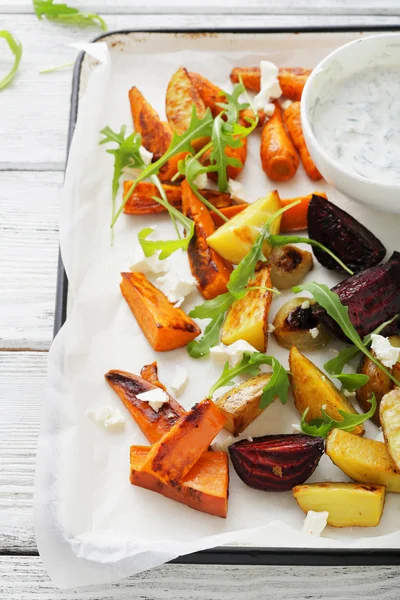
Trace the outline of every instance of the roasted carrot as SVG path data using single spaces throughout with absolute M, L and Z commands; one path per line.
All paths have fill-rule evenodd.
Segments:
M 193 220 L 195 224 L 195 234 L 189 244 L 188 250 L 188 254 L 191 271 L 197 282 L 197 287 L 204 298 L 211 299 L 227 291 L 227 284 L 233 267 L 228 263 L 211 248 L 207 242 L 207 237 L 211 235 L 215 230 L 215 226 L 209 211 L 205 206 L 195 195 L 186 180 L 182 184 L 182 201 L 184 214 Z
M 136 272 L 132 273 L 122 273 L 121 291 L 145 336 L 155 351 L 168 351 L 182 347 L 199 335 L 201 331 L 194 321 L 187 316 L 182 309 L 174 307 L 163 293 L 147 280 L 143 273 Z
M 310 179 L 314 180 L 318 180 L 322 178 L 313 161 L 308 151 L 303 134 L 301 122 L 300 107 L 300 102 L 293 102 L 284 112 L 284 121 L 291 139 L 299 154 L 305 171 Z
M 242 204 L 234 205 L 229 207 L 220 209 L 220 211 L 226 218 L 230 219 L 244 210 L 248 206 L 247 202 Z M 216 227 L 219 227 L 225 223 L 218 214 L 214 212 L 210 212 L 212 218 Z
M 162 384 L 158 377 L 158 366 L 156 361 L 155 361 L 147 365 L 144 365 L 140 371 L 141 377 L 153 385 L 165 391 L 166 391 L 166 387 Z
M 151 448 L 142 446 L 131 446 L 130 453 L 130 480 L 133 485 L 154 491 L 166 497 L 186 505 L 199 511 L 224 518 L 227 516 L 228 502 L 229 470 L 227 452 L 205 452 L 188 473 L 176 486 L 170 486 L 162 482 L 155 476 L 144 471 L 143 467 L 147 460 Z
M 166 113 L 168 121 L 173 129 L 179 134 L 184 133 L 190 124 L 193 106 L 194 106 L 198 117 L 203 117 L 206 112 L 206 107 L 202 99 L 185 68 L 180 67 L 177 72 L 173 74 L 168 84 L 166 95 Z
M 280 230 L 282 232 L 287 232 L 299 230 L 303 230 L 308 228 L 307 217 L 308 206 L 313 194 L 306 195 L 308 196 L 285 199 L 281 200 L 283 206 L 287 206 L 300 199 L 300 203 L 294 206 L 282 214 Z M 324 192 L 313 192 L 326 199 L 328 198 Z
M 139 182 L 125 205 L 124 210 L 125 214 L 140 215 L 155 214 L 167 212 L 167 209 L 154 200 L 153 196 L 159 197 L 160 195 L 156 186 L 150 182 Z M 202 195 L 218 209 L 228 207 L 233 203 L 230 194 L 208 189 L 201 190 Z M 182 190 L 181 186 L 168 184 L 163 184 L 163 188 L 170 204 L 179 210 L 182 210 Z M 127 194 L 132 185 L 133 181 L 124 181 L 124 194 Z
M 255 115 L 254 111 L 250 108 L 248 108 L 243 110 L 240 113 L 240 124 L 246 127 L 249 127 L 250 123 L 248 119 L 254 120 Z M 258 120 L 257 127 L 261 127 L 264 125 L 266 118 L 266 114 L 263 109 L 259 109 L 258 112 Z
M 189 76 L 197 91 L 203 101 L 205 106 L 210 109 L 214 118 L 223 111 L 222 107 L 218 106 L 218 103 L 225 103 L 227 100 L 223 90 L 198 73 L 189 72 Z
M 129 92 L 129 98 L 133 122 L 134 130 L 142 136 L 142 142 L 144 147 L 149 151 L 153 153 L 153 161 L 158 160 L 168 149 L 172 139 L 172 131 L 170 125 L 162 121 L 157 113 L 135 86 Z M 178 161 L 184 158 L 187 153 L 180 153 L 173 157 L 160 168 L 159 177 L 161 181 L 168 181 L 176 174 Z
M 172 396 L 168 395 L 168 402 L 162 405 L 157 412 L 152 409 L 149 404 L 138 399 L 136 395 L 155 389 L 155 385 L 138 376 L 124 371 L 116 370 L 112 370 L 105 374 L 105 379 L 120 398 L 150 443 L 155 443 L 177 423 L 186 413 L 183 408 Z
M 273 115 L 265 124 L 262 130 L 260 152 L 262 167 L 267 176 L 274 181 L 285 181 L 291 179 L 296 173 L 299 163 L 299 158 L 291 140 L 285 129 L 282 116 L 282 111 L 279 103 L 274 101 L 275 109 Z
M 202 455 L 207 449 L 209 445 L 223 427 L 226 419 L 210 398 L 206 398 L 196 405 L 188 412 L 157 442 L 151 448 L 142 469 L 146 473 L 150 474 L 168 485 L 177 486 L 182 478 L 186 476 Z
M 283 96 L 294 101 L 300 100 L 303 88 L 311 72 L 311 69 L 305 69 L 297 67 L 283 67 L 279 69 L 278 78 Z M 256 92 L 260 91 L 260 67 L 238 67 L 233 69 L 230 76 L 232 83 L 238 83 L 241 78 L 246 89 Z

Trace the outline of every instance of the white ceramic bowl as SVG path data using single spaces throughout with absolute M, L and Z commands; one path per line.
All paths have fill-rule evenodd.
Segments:
M 388 66 L 400 66 L 400 33 L 391 33 L 360 38 L 341 47 L 329 54 L 312 72 L 303 90 L 301 104 L 301 117 L 304 136 L 309 152 L 319 171 L 327 181 L 341 192 L 353 199 L 383 211 L 400 214 L 400 184 L 387 184 L 367 179 L 345 168 L 331 157 L 314 135 L 312 124 L 313 113 L 318 97 L 323 95 L 323 90 L 329 80 L 330 85 L 335 82 L 358 72 L 367 67 L 383 65 Z

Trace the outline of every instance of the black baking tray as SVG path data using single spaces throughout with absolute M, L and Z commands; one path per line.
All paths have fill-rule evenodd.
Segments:
M 223 546 L 185 555 L 170 562 L 176 564 L 210 564 L 233 565 L 293 565 L 338 566 L 384 565 L 400 565 L 400 549 L 354 549 L 322 548 L 314 549 L 306 548 Z M 96 37 L 93 41 L 103 40 L 111 35 L 137 33 L 205 34 L 218 33 L 247 34 L 310 33 L 383 32 L 400 31 L 400 24 L 387 26 L 341 26 L 333 27 L 272 28 L 202 29 L 186 29 L 138 30 L 132 29 L 111 31 Z M 66 319 L 67 311 L 68 281 L 60 253 L 58 261 L 54 326 L 54 336 L 58 333 Z M 78 57 L 74 67 L 67 147 L 67 160 L 77 119 L 80 77 L 84 53 L 82 52 Z

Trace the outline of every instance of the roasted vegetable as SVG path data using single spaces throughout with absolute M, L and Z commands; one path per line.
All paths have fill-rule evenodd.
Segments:
M 124 207 L 125 214 L 141 215 L 166 213 L 167 209 L 152 198 L 161 196 L 155 184 L 148 182 L 139 182 L 133 192 L 128 199 Z M 227 193 L 223 193 L 216 190 L 204 189 L 200 191 L 204 197 L 218 209 L 231 207 L 232 203 L 231 196 Z M 180 185 L 163 184 L 163 188 L 170 204 L 179 210 L 182 210 L 182 189 Z M 124 196 L 128 193 L 133 184 L 133 181 L 124 181 Z
M 376 265 L 385 257 L 386 250 L 382 243 L 366 228 L 349 214 L 323 197 L 313 194 L 307 213 L 308 227 L 308 234 L 310 238 L 323 244 L 328 248 L 339 258 L 355 273 Z M 318 247 L 313 247 L 313 251 L 316 258 L 325 268 L 345 273 L 338 262 Z
M 281 226 L 280 230 L 282 233 L 300 230 L 304 230 L 308 228 L 307 216 L 308 208 L 310 201 L 314 194 L 310 194 L 307 196 L 284 199 L 281 199 L 282 205 L 287 206 L 295 202 L 300 200 L 300 204 L 294 206 L 282 214 Z M 319 197 L 327 199 L 325 192 L 316 192 L 315 194 Z
M 269 263 L 271 267 L 271 280 L 273 286 L 280 290 L 290 289 L 302 282 L 304 278 L 313 267 L 313 261 L 311 253 L 292 245 L 273 248 L 272 252 L 269 257 Z
M 297 350 L 296 346 L 292 346 L 289 357 L 289 368 L 290 372 L 295 406 L 302 416 L 307 407 L 309 409 L 305 421 L 309 422 L 322 416 L 321 410 L 324 406 L 325 411 L 330 418 L 340 421 L 344 419 L 338 411 L 340 409 L 351 414 L 357 414 L 357 412 L 348 400 L 334 385 L 327 376 L 322 373 L 319 368 Z M 364 428 L 361 424 L 355 427 L 353 434 L 364 435 Z
M 273 322 L 274 330 L 273 332 L 279 344 L 284 347 L 289 349 L 293 346 L 302 351 L 310 351 L 323 347 L 331 338 L 329 332 L 319 324 L 317 319 L 313 315 L 312 308 L 315 303 L 315 301 L 302 297 L 296 297 L 284 304 L 277 313 Z M 307 308 L 301 308 L 304 303 L 310 306 Z
M 299 158 L 292 142 L 284 126 L 281 107 L 277 101 L 274 101 L 275 109 L 271 118 L 264 124 L 261 136 L 260 155 L 263 170 L 271 180 L 280 182 L 290 180 L 295 174 L 299 164 Z
M 312 160 L 307 148 L 302 129 L 300 111 L 300 102 L 294 102 L 283 112 L 283 117 L 286 127 L 294 146 L 299 154 L 305 171 L 309 178 L 313 180 L 320 180 L 322 177 Z
M 236 148 L 229 145 L 225 147 L 225 155 L 231 158 L 239 159 L 241 166 L 228 165 L 227 170 L 226 170 L 228 179 L 236 179 L 239 175 L 243 169 L 247 158 L 247 138 L 242 139 L 242 145 Z M 211 148 L 209 151 L 205 152 L 201 159 L 201 163 L 205 166 L 208 166 L 210 164 L 210 160 Z M 213 181 L 218 182 L 218 174 L 215 172 L 208 172 L 208 178 Z
M 379 409 L 380 419 L 382 427 L 388 450 L 395 464 L 398 471 L 400 471 L 400 388 L 396 387 L 382 398 Z
M 224 93 L 220 88 L 198 73 L 190 72 L 189 76 L 191 80 L 202 100 L 207 109 L 209 107 L 214 118 L 223 111 L 222 107 L 217 104 L 226 103 L 227 99 Z
M 326 452 L 334 463 L 337 466 L 349 477 L 361 483 L 384 485 L 387 492 L 400 493 L 400 473 L 396 471 L 396 466 L 391 457 L 385 444 L 380 442 L 365 438 L 360 437 L 339 429 L 333 429 L 327 439 Z
M 243 211 L 248 205 L 247 203 L 242 203 L 244 204 L 240 204 L 229 206 L 230 207 L 220 209 L 220 211 L 223 215 L 229 219 L 233 218 L 235 216 Z M 216 213 L 212 211 L 211 216 L 216 227 L 220 227 L 226 222 Z
M 136 375 L 127 372 L 116 370 L 112 370 L 105 374 L 105 379 L 120 398 L 148 440 L 152 443 L 157 442 L 182 416 L 187 413 L 180 404 L 169 395 L 167 403 L 163 404 L 157 412 L 150 407 L 148 402 L 144 402 L 138 399 L 136 395 L 155 389 L 155 385 Z
M 385 499 L 385 487 L 381 485 L 366 485 L 350 483 L 315 483 L 297 486 L 293 488 L 293 494 L 301 509 L 306 513 L 310 510 L 318 512 L 327 511 L 329 514 L 327 524 L 334 527 L 374 527 L 378 525 L 382 515 Z
M 220 411 L 210 399 L 206 398 L 195 406 L 188 412 L 157 442 L 151 448 L 148 454 L 147 459 L 143 466 L 143 471 L 152 475 L 168 485 L 177 486 L 179 482 L 193 467 L 225 424 L 225 418 Z
M 370 408 L 369 400 L 374 393 L 377 402 L 378 408 L 383 396 L 392 390 L 394 384 L 387 374 L 382 371 L 371 359 L 363 355 L 358 369 L 358 373 L 368 375 L 369 381 L 356 391 L 356 397 L 359 404 L 363 411 L 367 412 Z M 400 363 L 396 364 L 393 369 L 389 369 L 396 379 L 400 380 Z M 392 346 L 400 347 L 400 336 L 392 336 L 389 339 Z M 371 419 L 376 425 L 380 426 L 380 419 L 379 410 L 377 410 Z M 372 355 L 376 354 L 371 350 Z
M 278 77 L 283 96 L 294 101 L 300 100 L 304 86 L 312 70 L 295 67 L 280 67 Z M 256 92 L 260 91 L 260 67 L 238 67 L 233 69 L 230 76 L 232 83 L 238 83 L 241 79 L 245 87 L 249 90 Z
M 400 313 L 400 253 L 394 252 L 389 261 L 383 264 L 370 268 L 347 279 L 336 285 L 332 290 L 337 293 L 342 304 L 349 308 L 349 317 L 361 338 L 370 333 L 382 323 Z M 329 328 L 338 338 L 348 342 L 348 339 L 334 320 L 321 310 L 319 316 L 323 324 Z M 400 332 L 400 321 L 398 317 L 391 325 L 383 331 L 382 336 Z
M 215 225 L 206 206 L 199 200 L 191 189 L 186 180 L 182 184 L 182 201 L 184 214 L 193 220 L 195 224 L 195 234 L 189 243 L 188 254 L 191 271 L 197 282 L 197 287 L 205 299 L 212 299 L 221 294 L 227 292 L 227 284 L 233 267 L 228 263 L 208 244 L 208 240 L 215 230 Z
M 268 317 L 272 299 L 270 272 L 270 267 L 267 266 L 260 270 L 249 284 L 249 287 L 255 287 L 259 288 L 250 291 L 242 298 L 233 302 L 228 310 L 225 321 L 222 327 L 220 339 L 225 345 L 229 345 L 238 340 L 245 340 L 260 352 L 265 352 L 267 348 L 268 335 L 267 331 L 268 323 Z
M 153 385 L 165 391 L 166 391 L 166 387 L 162 384 L 158 378 L 158 366 L 156 360 L 150 364 L 143 366 L 140 372 L 141 377 Z
M 311 437 L 300 434 L 292 434 L 288 435 L 271 435 L 255 438 L 251 441 L 243 440 L 235 443 L 229 447 L 229 453 L 235 470 L 242 481 L 248 486 L 259 490 L 281 492 L 289 490 L 295 485 L 305 482 L 313 473 L 324 451 L 324 442 L 323 438 Z
M 155 351 L 167 351 L 182 347 L 199 335 L 201 331 L 194 321 L 187 316 L 180 308 L 176 308 L 170 303 L 165 295 L 148 281 L 145 275 L 138 272 L 132 273 L 122 273 L 121 291 L 145 336 Z
M 199 459 L 186 476 L 175 486 L 170 486 L 162 482 L 154 476 L 144 471 L 143 467 L 147 460 L 150 448 L 142 446 L 131 446 L 130 453 L 130 480 L 132 484 L 161 494 L 166 497 L 186 505 L 194 509 L 213 515 L 225 518 L 227 516 L 228 502 L 229 473 L 228 458 L 226 452 L 205 452 Z
M 251 378 L 237 385 L 221 396 L 214 402 L 226 418 L 226 422 L 224 428 L 230 432 L 236 437 L 250 425 L 263 411 L 259 408 L 260 398 L 264 389 L 271 377 L 271 373 L 259 375 Z
M 188 129 L 191 119 L 192 111 L 194 105 L 198 118 L 204 117 L 206 112 L 206 108 L 202 99 L 185 68 L 181 67 L 171 78 L 168 84 L 166 95 L 166 115 L 169 123 L 176 132 L 181 135 Z
M 260 232 L 260 228 L 265 224 L 269 217 L 281 208 L 281 203 L 277 190 L 269 193 L 265 198 L 261 198 L 252 204 L 248 205 L 245 210 L 235 216 L 214 232 L 207 240 L 209 246 L 224 258 L 234 264 L 237 264 L 248 254 Z M 271 223 L 270 230 L 270 234 L 278 234 L 280 226 L 280 216 Z M 269 256 L 271 248 L 266 242 L 264 245 L 264 252 L 265 256 Z

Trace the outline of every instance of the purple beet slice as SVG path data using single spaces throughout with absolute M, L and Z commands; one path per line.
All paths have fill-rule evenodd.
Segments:
M 314 194 L 309 204 L 307 216 L 308 224 L 308 234 L 310 238 L 321 243 L 331 250 L 342 262 L 354 272 L 358 273 L 370 267 L 378 265 L 385 257 L 386 249 L 377 237 L 349 214 L 324 198 Z M 315 257 L 325 268 L 336 271 L 346 273 L 339 264 L 324 251 L 316 247 L 312 247 Z
M 332 288 L 338 295 L 343 305 L 348 306 L 350 320 L 361 338 L 370 333 L 385 321 L 389 320 L 400 312 L 400 253 L 394 252 L 389 261 L 380 265 L 372 267 L 341 282 Z M 318 317 L 320 321 L 325 326 L 337 337 L 345 341 L 350 342 L 335 321 L 321 308 Z M 392 324 L 383 331 L 382 335 L 391 335 L 400 333 L 400 320 L 398 317 Z
M 269 435 L 255 438 L 251 441 L 245 440 L 237 442 L 229 447 L 230 456 L 236 472 L 242 481 L 248 486 L 259 490 L 281 492 L 290 490 L 294 486 L 305 482 L 313 473 L 324 451 L 324 442 L 323 438 L 309 436 L 301 434 L 284 434 L 280 435 Z

